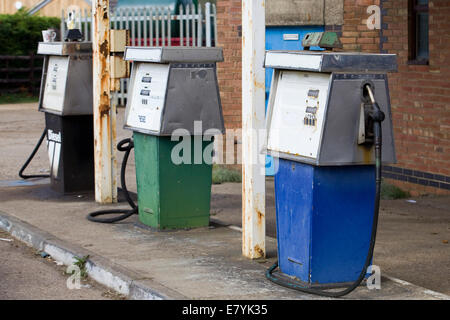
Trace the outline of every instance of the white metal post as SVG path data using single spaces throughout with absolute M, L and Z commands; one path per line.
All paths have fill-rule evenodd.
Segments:
M 60 41 L 64 41 L 65 33 L 66 33 L 65 26 L 65 11 L 63 8 L 61 14 L 60 33 Z
M 265 0 L 242 0 L 242 7 L 242 158 L 243 162 L 242 169 L 243 174 L 242 225 L 243 233 L 242 250 L 244 256 L 253 259 L 265 257 L 265 175 L 264 171 L 265 165 L 261 160 L 259 138 L 261 132 L 264 128 L 265 110 L 265 72 L 263 67 L 265 51 Z
M 206 41 L 206 45 L 207 47 L 211 47 L 211 3 L 207 2 L 205 5 L 205 25 Z
M 98 203 L 110 203 L 117 202 L 117 190 L 115 161 L 115 141 L 116 133 L 115 108 L 111 108 L 110 57 L 110 23 L 109 0 L 92 0 L 93 32 L 92 44 L 93 48 L 93 104 L 94 126 L 94 152 L 95 174 L 95 198 Z

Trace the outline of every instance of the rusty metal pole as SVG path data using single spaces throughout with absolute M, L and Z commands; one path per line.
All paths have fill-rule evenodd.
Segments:
M 93 85 L 94 143 L 95 183 L 95 198 L 97 203 L 110 203 L 117 202 L 117 190 L 115 160 L 115 139 L 116 133 L 115 108 L 111 108 L 110 55 L 110 21 L 109 0 L 92 0 L 93 29 L 92 39 L 93 49 Z
M 262 144 L 261 135 L 265 126 L 265 72 L 263 67 L 265 51 L 265 0 L 242 0 L 242 7 L 242 135 L 243 184 L 242 215 L 242 247 L 243 255 L 249 258 L 254 259 L 265 257 L 265 157 L 259 151 Z

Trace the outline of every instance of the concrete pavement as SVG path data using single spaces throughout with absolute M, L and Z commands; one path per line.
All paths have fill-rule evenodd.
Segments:
M 88 212 L 105 208 L 94 203 L 92 195 L 59 196 L 52 191 L 44 180 L 23 184 L 12 181 L 17 179 L 17 171 L 33 147 L 43 127 L 43 114 L 37 112 L 34 105 L 19 106 L 0 106 L 0 132 L 3 138 L 0 142 L 2 150 L 0 173 L 0 202 L 1 220 L 0 227 L 35 246 L 44 248 L 66 263 L 70 263 L 74 255 L 91 255 L 91 276 L 98 281 L 112 287 L 131 298 L 252 299 L 311 299 L 316 297 L 303 294 L 274 285 L 265 279 L 264 271 L 276 258 L 276 240 L 271 237 L 267 237 L 268 259 L 264 261 L 249 261 L 241 256 L 241 233 L 222 224 L 240 224 L 240 184 L 226 184 L 213 187 L 212 210 L 213 218 L 221 222 L 209 228 L 171 232 L 155 232 L 140 225 L 135 217 L 115 225 L 99 225 L 86 221 L 85 216 Z M 449 248 L 445 241 L 449 236 L 448 198 L 429 199 L 419 203 L 421 210 L 417 211 L 406 202 L 384 202 L 375 261 L 381 268 L 384 275 L 395 273 L 395 277 L 445 293 L 450 293 L 448 281 Z M 446 297 L 420 287 L 384 277 L 381 291 L 369 291 L 364 286 L 346 298 L 355 299 L 433 299 Z M 269 181 L 266 213 L 268 234 L 274 236 L 273 187 Z M 27 172 L 33 173 L 46 171 L 49 164 L 43 147 Z M 127 172 L 130 189 L 135 190 L 134 162 L 132 157 Z M 119 138 L 130 136 L 131 132 L 119 130 Z M 123 118 L 120 112 L 118 122 L 119 129 Z M 127 207 L 123 203 L 114 207 Z
M 107 286 L 132 299 L 313 299 L 321 298 L 304 294 L 275 285 L 264 278 L 264 271 L 276 260 L 276 243 L 274 238 L 267 238 L 268 258 L 262 261 L 249 261 L 241 256 L 240 245 L 241 235 L 239 231 L 218 225 L 207 228 L 169 232 L 156 232 L 148 229 L 137 222 L 135 217 L 125 222 L 114 225 L 92 224 L 85 219 L 85 213 L 92 208 L 92 203 L 88 197 L 81 200 L 75 196 L 57 196 L 43 186 L 21 187 L 24 192 L 11 187 L 9 192 L 1 191 L 9 198 L 15 193 L 15 199 L 10 202 L 2 198 L 2 207 L 9 202 L 7 210 L 15 212 L 13 216 L 0 211 L 0 227 L 23 241 L 50 254 L 57 261 L 61 261 L 68 265 L 74 262 L 74 257 L 91 255 L 86 268 L 91 278 Z M 363 285 L 345 299 L 448 299 L 449 297 L 412 285 L 396 281 L 383 277 L 381 290 L 369 290 Z M 43 193 L 50 195 L 45 202 L 41 200 Z M 27 197 L 27 201 L 20 200 L 17 194 Z M 26 209 L 26 205 L 30 205 L 33 209 Z M 28 223 L 20 219 L 26 219 Z

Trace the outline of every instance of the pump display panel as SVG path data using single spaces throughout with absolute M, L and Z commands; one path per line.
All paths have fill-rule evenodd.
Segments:
M 325 74 L 309 72 L 302 72 L 284 70 L 276 73 L 278 88 L 275 98 L 272 113 L 272 120 L 268 134 L 268 147 L 271 151 L 280 152 L 293 155 L 299 155 L 308 158 L 316 159 L 319 152 L 320 143 L 323 130 L 324 118 L 326 113 L 327 101 L 331 78 L 331 74 Z
M 65 96 L 67 78 L 69 63 L 69 58 L 65 56 L 50 56 L 49 59 L 43 99 L 43 108 L 52 110 L 62 112 Z
M 161 127 L 161 118 L 164 106 L 167 88 L 169 70 L 169 66 L 161 64 L 138 63 L 134 71 L 131 93 L 130 109 L 128 113 L 126 122 L 128 126 L 156 132 L 159 132 Z

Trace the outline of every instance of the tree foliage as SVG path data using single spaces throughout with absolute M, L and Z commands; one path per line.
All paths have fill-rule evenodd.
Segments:
M 60 24 L 60 19 L 52 17 L 31 16 L 27 14 L 27 10 L 22 9 L 14 14 L 0 14 L 0 55 L 28 55 L 32 52 L 36 53 L 38 41 L 42 41 L 42 35 L 41 31 L 49 28 L 58 29 Z

